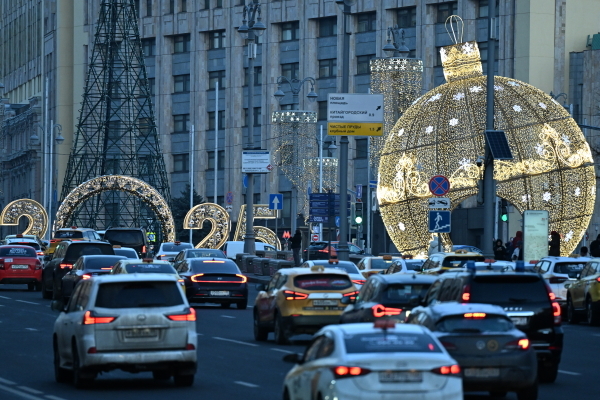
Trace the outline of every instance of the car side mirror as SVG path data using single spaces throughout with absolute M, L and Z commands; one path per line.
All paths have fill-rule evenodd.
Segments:
M 63 300 L 53 300 L 51 304 L 51 310 L 56 311 L 63 312 L 67 312 L 66 304 L 65 304 Z
M 261 283 L 257 284 L 256 283 L 255 287 L 257 291 L 266 291 L 266 285 Z
M 356 300 L 350 297 L 342 297 L 340 300 L 341 303 L 346 305 L 353 304 L 354 304 Z
M 303 358 L 301 354 L 295 353 L 291 353 L 293 354 L 287 354 L 283 357 L 283 361 L 285 362 L 297 364 L 302 364 L 303 360 L 301 359 Z
M 567 288 L 571 287 L 571 283 L 567 283 L 564 285 L 565 289 L 569 289 Z

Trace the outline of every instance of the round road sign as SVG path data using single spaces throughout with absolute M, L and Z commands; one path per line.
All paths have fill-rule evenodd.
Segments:
M 312 236 L 311 238 L 313 242 L 315 242 L 319 241 L 319 234 L 313 234 L 310 236 Z
M 444 196 L 449 192 L 450 188 L 450 183 L 447 177 L 440 175 L 436 175 L 431 178 L 429 182 L 429 189 L 432 194 L 436 196 Z

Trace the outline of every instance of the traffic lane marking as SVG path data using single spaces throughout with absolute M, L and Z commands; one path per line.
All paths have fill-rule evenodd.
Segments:
M 237 317 L 226 315 L 221 315 L 221 317 L 225 318 L 229 318 L 234 319 Z
M 42 400 L 41 398 L 12 388 L 12 387 L 7 386 L 3 385 L 0 384 L 0 390 L 3 390 L 7 392 L 11 393 L 28 400 Z
M 9 380 L 8 380 L 1 378 L 0 379 L 0 383 L 3 383 L 9 385 L 15 385 L 16 383 Z
M 259 345 L 257 344 L 240 341 L 236 340 L 218 337 L 213 337 L 213 339 L 230 342 L 234 343 L 241 344 L 254 347 L 258 347 Z
M 276 351 L 289 354 L 293 354 L 295 352 L 291 351 L 282 349 L 274 348 L 269 349 L 275 351 Z
M 12 299 L 10 297 L 0 296 L 0 298 L 7 299 Z
M 27 303 L 28 304 L 38 305 L 41 303 L 37 303 L 23 300 L 14 300 L 17 302 Z
M 558 370 L 559 373 L 567 374 L 568 375 L 579 376 L 582 374 L 580 373 L 574 372 L 562 370 Z
M 260 386 L 258 385 L 241 381 L 234 381 L 236 384 L 252 388 L 256 388 Z
M 26 386 L 18 386 L 16 387 L 24 391 L 34 394 L 43 394 L 43 392 L 32 388 L 30 388 Z
M 63 398 L 51 395 L 45 395 L 46 398 L 52 400 L 66 400 Z

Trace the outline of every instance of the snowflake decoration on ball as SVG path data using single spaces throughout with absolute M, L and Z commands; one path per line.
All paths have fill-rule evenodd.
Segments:
M 525 203 L 529 202 L 529 201 L 531 197 L 529 194 L 527 194 L 522 196 L 522 202 Z
M 433 132 L 434 128 L 433 126 L 428 126 L 425 130 L 425 131 L 427 134 L 431 134 Z
M 580 196 L 581 194 L 581 190 L 578 186 L 576 189 L 575 187 L 574 195 L 576 196 Z
M 400 223 L 399 221 L 398 226 L 401 231 L 405 231 L 406 229 L 405 224 L 401 222 Z
M 437 93 L 437 94 L 428 99 L 428 102 L 432 102 L 437 100 L 441 98 L 441 93 Z
M 470 159 L 464 158 L 460 161 L 459 162 L 460 168 L 458 169 L 464 169 L 466 170 L 471 164 L 471 163 Z
M 480 86 L 474 86 L 470 88 L 469 87 L 469 91 L 472 93 L 477 93 L 482 91 L 484 89 Z
M 566 234 L 564 239 L 566 243 L 567 242 L 570 241 L 573 237 L 574 232 L 572 230 L 570 231 Z
M 503 91 L 504 89 L 505 88 L 499 85 L 494 85 L 494 89 L 497 91 Z
M 513 110 L 517 112 L 521 112 L 522 110 L 522 108 L 518 105 L 514 105 L 513 108 Z
M 550 192 L 545 192 L 542 197 L 545 202 L 546 200 L 546 202 L 550 201 L 552 196 Z
M 465 94 L 461 92 L 458 93 L 453 96 L 453 99 L 458 101 L 459 100 L 463 100 L 461 99 L 465 98 Z
M 534 147 L 537 154 L 541 156 L 542 156 L 544 152 L 544 148 L 542 144 L 539 143 Z
M 400 136 L 402 136 L 404 133 L 404 128 L 403 128 L 399 130 L 397 135 Z
M 466 42 L 463 46 L 463 52 L 466 54 L 470 54 L 472 53 L 474 49 L 472 43 L 468 42 Z
M 458 125 L 459 121 L 458 119 L 454 118 L 453 118 L 449 121 L 449 125 L 451 126 L 455 126 Z
M 562 138 L 563 142 L 567 145 L 570 145 L 571 143 L 569 137 L 565 134 L 563 134 L 561 138 Z
M 541 102 L 539 103 L 538 103 L 541 108 L 546 109 L 547 107 L 545 103 Z
M 521 85 L 518 83 L 513 81 L 509 81 L 508 84 L 514 87 L 518 87 Z

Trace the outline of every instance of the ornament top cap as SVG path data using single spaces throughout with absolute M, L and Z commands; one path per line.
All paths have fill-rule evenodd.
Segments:
M 445 78 L 448 83 L 459 80 L 464 79 L 479 77 L 483 75 L 481 60 L 477 42 L 472 41 L 441 47 L 440 52 Z

